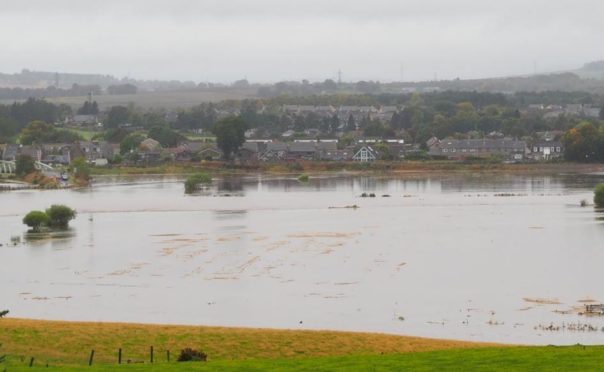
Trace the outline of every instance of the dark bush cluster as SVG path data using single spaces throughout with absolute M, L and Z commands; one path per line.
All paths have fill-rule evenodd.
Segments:
M 182 350 L 177 360 L 179 362 L 200 361 L 206 361 L 207 359 L 207 354 L 201 351 L 195 350 L 190 348 L 186 348 Z

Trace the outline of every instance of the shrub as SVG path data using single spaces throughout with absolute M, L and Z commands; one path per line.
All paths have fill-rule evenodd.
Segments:
M 604 207 L 604 181 L 596 186 L 594 193 L 594 202 L 596 206 L 600 208 Z
M 307 174 L 303 174 L 299 176 L 298 179 L 299 182 L 309 182 L 309 176 Z
M 15 163 L 16 163 L 16 167 L 15 172 L 17 176 L 22 177 L 35 171 L 35 163 L 32 157 L 31 157 L 27 155 L 21 155 L 19 156 L 18 156 Z
M 57 228 L 66 228 L 71 220 L 75 218 L 76 214 L 76 211 L 64 205 L 53 205 L 45 211 L 47 215 L 50 220 L 49 222 L 49 226 Z
M 35 231 L 39 231 L 42 226 L 48 226 L 50 223 L 50 219 L 46 212 L 40 211 L 30 211 L 23 219 L 23 223 L 30 227 Z
M 206 173 L 198 173 L 188 177 L 185 182 L 185 192 L 188 193 L 192 193 L 197 189 L 198 185 L 203 184 L 210 184 L 212 181 L 211 176 Z
M 186 348 L 182 350 L 177 360 L 179 362 L 200 361 L 206 361 L 207 359 L 207 354 L 203 352 L 191 349 L 192 348 Z
M 82 157 L 78 157 L 73 160 L 71 164 L 71 168 L 74 175 L 76 179 L 87 181 L 90 179 L 91 169 L 90 165 L 86 161 L 86 159 Z

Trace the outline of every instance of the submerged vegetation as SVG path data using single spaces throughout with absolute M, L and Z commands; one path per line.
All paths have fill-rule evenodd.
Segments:
M 303 174 L 299 176 L 298 179 L 299 182 L 305 182 L 303 183 L 309 182 L 309 176 L 307 174 Z
M 596 186 L 594 193 L 594 202 L 597 207 L 602 208 L 604 207 L 604 181 Z
M 37 232 L 44 228 L 59 229 L 66 229 L 70 221 L 76 217 L 76 211 L 65 205 L 53 205 L 45 211 L 37 211 L 39 210 L 30 211 L 23 219 L 23 223 L 28 226 L 31 227 L 34 232 Z
M 34 232 L 38 232 L 43 227 L 49 225 L 50 219 L 48 215 L 43 211 L 34 210 L 29 212 L 23 219 L 23 223 L 31 228 Z
M 185 182 L 185 192 L 188 194 L 192 193 L 196 191 L 200 185 L 210 184 L 212 181 L 211 177 L 209 174 L 202 172 L 191 175 L 187 178 Z

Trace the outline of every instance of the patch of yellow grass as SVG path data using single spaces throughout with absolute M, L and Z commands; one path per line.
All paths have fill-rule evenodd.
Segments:
M 95 360 L 99 363 L 116 363 L 118 348 L 123 348 L 123 360 L 148 360 L 149 346 L 154 346 L 157 361 L 163 360 L 168 349 L 174 355 L 186 347 L 203 350 L 214 360 L 332 356 L 419 352 L 458 348 L 480 348 L 500 345 L 449 340 L 440 340 L 381 334 L 323 331 L 309 331 L 186 326 L 152 325 L 139 324 L 48 321 L 9 318 L 0 320 L 0 341 L 3 345 L 2 350 L 13 357 L 34 357 L 41 362 L 48 362 L 54 365 L 84 364 L 91 350 L 95 349 Z

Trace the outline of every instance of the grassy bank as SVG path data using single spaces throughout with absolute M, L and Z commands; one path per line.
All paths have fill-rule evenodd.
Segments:
M 604 164 L 550 163 L 539 163 L 511 164 L 480 162 L 476 163 L 467 163 L 451 161 L 419 161 L 362 163 L 354 162 L 330 162 L 304 161 L 289 163 L 263 163 L 251 165 L 235 165 L 212 161 L 204 161 L 195 163 L 170 163 L 146 167 L 117 166 L 92 169 L 94 175 L 133 175 L 156 174 L 172 175 L 189 174 L 201 171 L 206 171 L 215 174 L 245 174 L 256 173 L 279 174 L 347 172 L 363 174 L 377 174 L 398 175 L 436 173 L 451 173 L 536 174 L 548 175 L 562 173 L 579 173 L 600 172 L 604 171 Z
M 118 349 L 123 348 L 124 359 L 149 360 L 149 347 L 154 346 L 159 359 L 164 360 L 166 349 L 174 353 L 186 347 L 202 350 L 207 353 L 211 360 L 233 360 L 295 358 L 330 356 L 390 354 L 395 353 L 440 350 L 444 349 L 485 347 L 491 345 L 457 341 L 437 340 L 389 335 L 322 331 L 301 331 L 208 327 L 148 325 L 111 323 L 89 323 L 44 321 L 13 319 L 1 319 L 0 324 L 0 341 L 3 345 L 2 352 L 10 355 L 10 359 L 33 357 L 41 362 L 57 365 L 77 365 L 86 360 L 91 350 L 95 349 L 95 359 L 99 364 L 115 363 Z
M 47 370 L 66 371 L 94 370 L 105 371 L 121 370 L 128 371 L 388 371 L 412 370 L 417 371 L 521 371 L 600 370 L 604 364 L 604 347 L 551 347 L 522 347 L 377 334 L 322 331 L 304 331 L 130 324 L 63 322 L 10 319 L 1 319 L 0 324 L 0 354 L 7 354 L 7 361 L 0 369 L 7 367 L 7 372 L 31 370 L 28 366 L 33 356 L 35 367 Z M 186 347 L 202 350 L 208 354 L 208 363 L 178 363 L 174 361 L 179 350 Z M 130 360 L 141 363 L 117 365 L 117 352 L 120 347 L 123 351 L 123 362 Z M 95 350 L 93 366 L 88 368 L 87 362 L 91 349 Z M 150 364 L 150 346 L 154 346 L 155 364 Z M 166 361 L 166 350 L 171 350 L 171 362 Z

